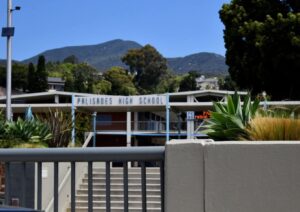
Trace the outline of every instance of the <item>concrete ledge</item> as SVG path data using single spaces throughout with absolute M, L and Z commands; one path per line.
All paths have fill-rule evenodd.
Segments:
M 226 142 L 209 144 L 205 146 L 205 197 L 206 211 L 217 212 L 217 211 L 230 212 L 284 212 L 282 211 L 297 212 L 300 210 L 300 149 L 300 142 L 280 142 Z
M 203 170 L 203 151 L 205 143 L 200 141 L 190 140 L 174 140 L 166 145 L 166 159 L 165 163 L 166 168 L 165 183 L 166 188 L 165 192 L 166 196 L 165 208 L 167 212 L 174 212 L 178 211 L 191 212 L 202 212 L 204 208 L 204 194 L 203 179 L 204 181 Z

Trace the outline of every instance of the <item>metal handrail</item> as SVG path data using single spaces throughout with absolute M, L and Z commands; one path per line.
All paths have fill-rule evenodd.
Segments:
M 105 148 L 97 147 L 95 148 L 66 148 L 44 149 L 0 149 L 0 161 L 7 162 L 73 162 L 87 162 L 91 161 L 104 162 L 108 161 L 112 162 L 123 161 L 155 161 L 164 160 L 164 155 L 165 147 L 132 147 L 128 148 L 124 147 L 107 147 Z
M 147 212 L 147 199 L 146 162 L 158 162 L 160 167 L 161 205 L 161 211 L 164 212 L 164 167 L 165 147 L 110 147 L 106 148 L 75 148 L 41 149 L 0 149 L 0 161 L 5 162 L 6 174 L 5 186 L 6 190 L 5 195 L 5 200 L 6 204 L 9 204 L 10 194 L 10 166 L 11 162 L 22 162 L 25 168 L 27 162 L 37 162 L 38 166 L 37 171 L 37 209 L 41 210 L 42 194 L 42 163 L 46 162 L 50 162 L 54 164 L 54 177 L 53 212 L 59 212 L 59 183 L 58 179 L 59 173 L 59 162 L 69 162 L 71 165 L 71 212 L 75 211 L 75 184 L 76 162 L 88 162 L 88 210 L 89 212 L 93 211 L 93 171 L 92 167 L 94 162 L 105 162 L 106 176 L 106 203 L 107 211 L 111 211 L 110 204 L 111 199 L 110 194 L 111 179 L 110 178 L 110 166 L 112 162 L 121 162 L 123 166 L 124 206 L 124 212 L 128 212 L 129 208 L 128 187 L 129 189 L 128 170 L 128 162 L 138 161 L 141 166 L 141 183 L 142 211 Z M 26 194 L 26 185 L 25 183 L 21 185 L 22 199 L 22 204 L 25 204 Z M 24 169 L 23 178 L 21 182 L 26 182 L 26 170 Z

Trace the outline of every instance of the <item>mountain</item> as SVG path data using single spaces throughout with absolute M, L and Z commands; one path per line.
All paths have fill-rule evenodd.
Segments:
M 199 53 L 190 55 L 185 57 L 177 58 L 169 58 L 168 61 L 169 67 L 170 67 L 178 73 L 185 73 L 188 71 L 194 70 L 198 70 L 202 72 L 203 73 L 207 73 L 211 75 L 226 75 L 228 72 L 228 67 L 225 63 L 225 58 L 222 56 L 214 53 L 210 53 L 202 52 L 204 53 Z
M 96 68 L 100 71 L 106 70 L 113 66 L 120 66 L 125 67 L 120 58 L 125 54 L 128 50 L 136 48 L 140 48 L 143 46 L 133 41 L 126 41 L 118 39 L 96 45 L 78 46 L 67 47 L 49 50 L 41 53 L 31 58 L 21 61 L 24 63 L 28 63 L 30 62 L 37 63 L 39 55 L 44 55 L 47 61 L 51 61 L 54 62 L 59 61 L 63 61 L 67 57 L 71 55 L 75 55 L 81 62 L 86 62 Z M 212 53 L 199 53 L 184 57 L 172 58 L 168 58 L 168 65 L 174 72 L 179 73 L 185 73 L 192 70 L 197 70 L 206 73 L 214 75 L 223 75 L 227 74 L 228 68 L 225 63 L 225 59 L 223 56 Z
M 24 63 L 28 63 L 30 62 L 37 63 L 39 55 L 44 55 L 47 61 L 63 61 L 67 57 L 71 55 L 75 55 L 81 62 L 86 62 L 93 66 L 101 71 L 105 70 L 113 66 L 125 66 L 120 59 L 129 49 L 139 48 L 143 47 L 141 45 L 135 42 L 131 41 L 115 40 L 96 45 L 76 46 L 54 49 L 43 52 L 31 58 L 21 61 Z

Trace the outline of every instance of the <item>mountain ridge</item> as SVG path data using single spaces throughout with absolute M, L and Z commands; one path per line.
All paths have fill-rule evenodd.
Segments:
M 104 71 L 108 69 L 113 66 L 117 66 L 126 67 L 126 65 L 122 63 L 121 58 L 128 50 L 133 49 L 140 48 L 143 46 L 135 41 L 116 39 L 109 41 L 93 45 L 87 45 L 69 46 L 47 50 L 27 59 L 20 62 L 24 63 L 28 63 L 30 62 L 37 63 L 38 56 L 44 55 L 47 61 L 55 62 L 58 61 L 63 61 L 67 57 L 71 55 L 75 55 L 79 60 L 81 62 L 86 62 L 94 67 L 100 71 Z M 228 74 L 228 68 L 225 62 L 225 58 L 221 55 L 215 53 L 205 52 L 201 52 L 199 53 L 193 53 L 193 54 L 181 57 L 166 58 L 168 62 L 168 66 L 176 73 L 183 74 L 189 71 L 194 70 L 199 71 L 204 73 L 208 73 L 216 75 L 224 75 Z

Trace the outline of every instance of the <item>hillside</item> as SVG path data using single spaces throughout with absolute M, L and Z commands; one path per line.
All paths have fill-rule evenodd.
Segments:
M 226 75 L 228 72 L 228 68 L 226 64 L 225 63 L 225 58 L 222 56 L 217 54 L 211 53 L 206 53 L 205 52 L 201 53 L 195 54 L 180 58 L 169 58 L 168 61 L 170 67 L 174 70 L 176 70 L 176 73 L 186 73 L 187 71 L 194 70 L 200 70 L 204 73 L 208 73 L 212 75 Z
M 21 62 L 26 63 L 30 62 L 37 63 L 38 57 L 40 55 L 44 55 L 47 61 L 61 61 L 67 57 L 71 55 L 75 55 L 81 62 L 86 62 L 93 66 L 101 71 L 105 70 L 113 66 L 125 66 L 120 59 L 129 49 L 138 48 L 142 47 L 138 43 L 131 41 L 113 40 L 111 41 L 96 45 L 78 46 L 67 47 L 50 50 L 43 52 L 38 55 L 28 59 Z
M 67 47 L 49 50 L 41 53 L 31 58 L 22 61 L 23 63 L 27 63 L 31 62 L 36 63 L 39 55 L 44 55 L 47 61 L 61 61 L 67 57 L 71 55 L 75 55 L 81 62 L 86 62 L 98 69 L 98 70 L 103 71 L 108 69 L 113 66 L 120 66 L 125 67 L 120 58 L 130 49 L 139 48 L 143 46 L 133 41 L 125 41 L 120 39 L 118 40 L 114 40 L 100 44 L 96 45 L 81 46 L 77 46 Z M 181 73 L 185 73 L 191 70 L 197 70 L 202 72 L 211 74 L 216 75 L 223 75 L 227 74 L 227 67 L 225 64 L 225 59 L 223 56 L 212 53 L 199 53 L 184 57 L 176 58 L 168 58 L 168 63 L 170 68 L 174 70 L 174 72 L 181 74 Z

